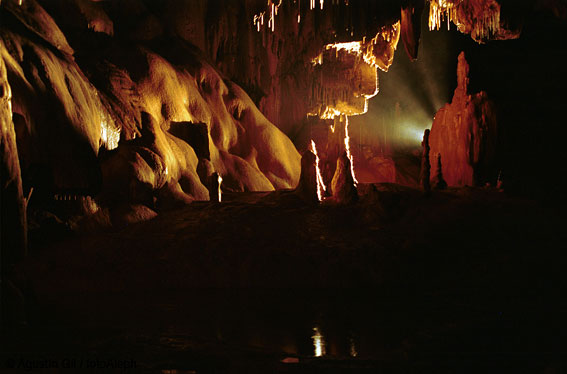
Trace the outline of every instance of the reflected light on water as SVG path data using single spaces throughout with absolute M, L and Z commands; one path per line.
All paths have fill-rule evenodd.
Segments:
M 353 338 L 350 338 L 349 341 L 349 353 L 351 357 L 357 357 L 358 353 L 356 349 L 355 343 Z
M 319 327 L 314 327 L 313 329 L 314 333 L 312 337 L 314 346 L 314 353 L 316 357 L 320 357 L 324 355 L 325 355 L 325 344 L 323 336 L 320 331 Z

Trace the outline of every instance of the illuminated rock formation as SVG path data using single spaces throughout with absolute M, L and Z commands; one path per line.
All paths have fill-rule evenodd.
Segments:
M 16 141 L 16 136 L 12 119 L 12 91 L 7 79 L 6 67 L 2 58 L 0 58 L 0 159 L 0 203 L 2 208 L 0 226 L 1 233 L 0 248 L 2 261 L 0 265 L 2 274 L 8 269 L 8 265 L 19 259 L 26 253 L 27 243 L 26 201 L 23 194 L 21 173 Z M 3 51 L 3 46 L 0 40 L 0 51 Z
M 435 155 L 440 154 L 443 159 L 443 174 L 448 186 L 480 185 L 486 182 L 494 182 L 496 178 L 495 163 L 497 132 L 497 121 L 494 105 L 489 99 L 485 92 L 473 94 L 468 93 L 468 79 L 469 66 L 465 59 L 464 53 L 460 53 L 458 60 L 458 66 L 457 70 L 458 84 L 451 103 L 446 105 L 437 112 L 432 126 L 430 139 L 431 153 Z
M 455 24 L 460 32 L 468 34 L 477 42 L 483 43 L 489 40 L 496 40 L 517 39 L 520 35 L 521 31 L 521 27 L 513 30 L 508 28 L 507 22 L 504 21 L 501 16 L 501 6 L 499 2 L 495 0 L 430 0 L 429 26 L 430 30 L 439 29 L 444 21 L 448 26 L 451 22 Z
M 344 204 L 354 203 L 358 201 L 358 195 L 356 186 L 351 171 L 351 162 L 345 151 L 338 159 L 335 173 L 331 185 L 332 194 L 334 201 Z
M 377 67 L 386 72 L 391 66 L 400 35 L 400 22 L 391 25 L 382 27 L 375 37 L 368 42 L 364 40 L 345 43 L 335 43 L 326 45 L 324 49 L 313 61 L 314 67 L 312 88 L 311 89 L 309 114 L 318 116 L 323 119 L 330 119 L 342 115 L 357 115 L 366 113 L 369 99 L 375 96 L 379 92 Z
M 378 74 L 376 67 L 365 62 L 357 53 L 345 48 L 330 45 L 316 60 L 314 70 L 310 109 L 310 113 L 324 119 L 331 119 L 342 114 L 349 115 L 355 115 L 365 113 L 367 106 L 367 100 L 377 94 Z
M 103 179 L 104 183 L 101 199 L 109 205 L 125 203 L 139 203 L 154 207 L 154 199 L 164 197 L 182 202 L 190 202 L 194 200 L 209 200 L 208 190 L 201 183 L 196 171 L 198 160 L 192 148 L 186 143 L 164 131 L 150 114 L 143 112 L 142 118 L 141 138 L 122 142 L 115 152 L 102 162 Z
M 16 1 L 6 0 L 0 6 L 3 23 L 0 33 L 2 41 L 1 53 L 14 94 L 12 110 L 17 114 L 23 136 L 18 138 L 24 175 L 30 175 L 30 168 L 40 168 L 50 181 L 47 190 L 56 193 L 79 195 L 96 195 L 102 190 L 105 201 L 120 200 L 153 204 L 153 199 L 167 196 L 167 200 L 189 201 L 210 198 L 197 173 L 198 158 L 188 141 L 224 180 L 223 187 L 234 190 L 268 190 L 296 187 L 300 171 L 300 156 L 291 141 L 262 115 L 248 96 L 240 87 L 220 75 L 193 46 L 171 37 L 166 44 L 151 45 L 140 42 L 154 36 L 141 37 L 121 34 L 114 27 L 116 22 L 104 13 L 105 8 L 95 4 L 79 9 L 86 18 L 84 25 L 74 20 L 65 21 L 64 9 L 54 2 L 46 2 L 80 49 L 75 51 L 51 16 L 34 0 L 25 1 L 20 7 Z M 201 144 L 192 140 L 190 131 L 183 128 L 201 123 Z M 131 1 L 123 5 L 145 8 L 141 2 Z M 31 185 L 38 185 L 44 182 L 35 179 Z M 89 36 L 85 45 L 78 43 Z M 70 5 L 83 3 L 69 0 Z M 92 33 L 82 29 L 88 27 Z
M 241 75 L 247 87 L 253 87 L 252 92 L 256 93 L 261 111 L 273 122 L 288 135 L 293 136 L 299 132 L 304 124 L 305 114 L 309 112 L 316 114 L 329 113 L 325 107 L 333 107 L 335 98 L 339 100 L 341 105 L 347 104 L 349 111 L 364 111 L 364 101 L 353 86 L 344 89 L 344 82 L 331 93 L 328 84 L 319 82 L 321 68 L 311 63 L 322 54 L 333 54 L 334 45 L 355 53 L 359 59 L 385 70 L 390 66 L 400 33 L 399 22 L 401 7 L 397 2 L 339 1 L 329 1 L 312 9 L 307 1 L 284 1 L 264 2 L 262 6 L 246 0 L 239 6 L 233 1 L 226 5 L 241 18 L 249 20 L 249 27 L 254 33 L 242 37 L 247 31 L 230 15 L 220 14 L 221 27 L 211 32 L 213 49 L 208 54 L 218 61 L 219 55 L 222 60 L 221 69 L 229 75 Z M 370 79 L 369 83 L 375 86 L 376 79 Z M 366 95 L 372 94 L 376 90 L 369 90 Z M 349 59 L 346 55 L 337 58 Z

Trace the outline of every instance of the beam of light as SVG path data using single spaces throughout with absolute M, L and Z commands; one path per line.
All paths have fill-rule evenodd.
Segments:
M 423 134 L 425 129 L 431 128 L 431 123 L 428 124 L 428 126 L 421 126 L 414 123 L 410 123 L 404 122 L 397 125 L 401 127 L 401 136 L 406 140 L 413 143 L 420 144 L 423 139 Z
M 314 353 L 316 357 L 321 357 L 325 355 L 325 353 L 326 355 L 324 338 L 319 328 L 318 327 L 314 327 L 313 329 L 314 333 L 312 337 L 314 346 Z
M 322 201 L 324 194 L 326 191 L 326 187 L 323 181 L 322 175 L 320 170 L 319 161 L 320 161 L 317 153 L 316 146 L 315 142 L 311 139 L 310 150 L 315 156 L 316 158 L 316 171 L 317 189 L 318 201 Z

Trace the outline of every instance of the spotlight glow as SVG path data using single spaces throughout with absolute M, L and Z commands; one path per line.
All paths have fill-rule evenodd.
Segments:
M 421 126 L 411 123 L 405 123 L 400 125 L 402 128 L 402 136 L 409 141 L 416 143 L 421 143 L 423 136 L 424 130 L 431 127 L 431 125 L 427 126 Z

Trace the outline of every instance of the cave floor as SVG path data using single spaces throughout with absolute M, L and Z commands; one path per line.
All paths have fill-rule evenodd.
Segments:
M 565 223 L 557 209 L 488 188 L 464 188 L 435 191 L 427 198 L 419 190 L 383 183 L 373 194 L 369 185 L 360 186 L 361 201 L 353 206 L 340 206 L 324 203 L 318 206 L 307 205 L 290 192 L 225 194 L 223 203 L 199 202 L 174 211 L 163 212 L 153 220 L 117 229 L 69 237 L 37 247 L 17 269 L 19 287 L 25 291 L 27 325 L 11 327 L 2 337 L 2 360 L 49 359 L 58 361 L 61 372 L 64 358 L 76 359 L 75 366 L 91 360 L 135 360 L 136 368 L 158 373 L 173 369 L 180 373 L 207 372 L 439 372 L 558 372 L 567 368 L 562 338 L 566 331 L 562 248 L 567 239 Z M 323 358 L 313 358 L 318 332 L 326 353 Z

